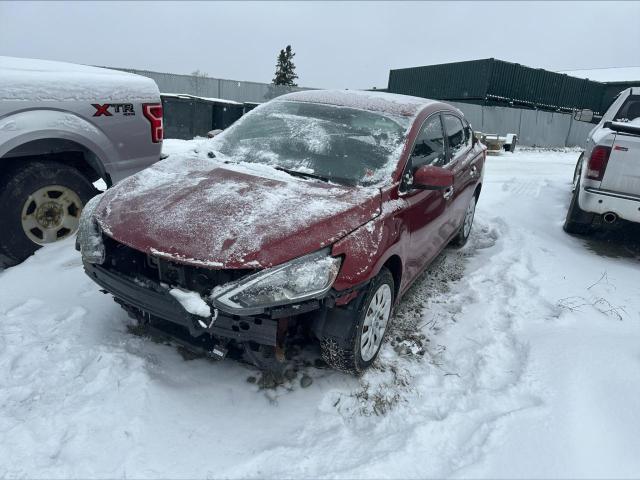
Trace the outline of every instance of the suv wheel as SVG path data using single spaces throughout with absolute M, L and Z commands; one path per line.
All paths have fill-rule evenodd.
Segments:
M 322 357 L 328 365 L 336 369 L 351 373 L 360 373 L 367 369 L 376 359 L 385 336 L 392 313 L 394 301 L 394 282 L 393 277 L 387 268 L 383 268 L 371 283 L 360 308 L 357 313 L 355 328 L 351 329 L 350 338 L 340 339 L 330 338 L 322 338 L 321 343 Z
M 76 169 L 56 162 L 30 162 L 11 173 L 0 187 L 0 222 L 3 226 L 0 236 L 0 252 L 9 258 L 9 263 L 15 264 L 25 259 L 43 245 L 67 238 L 75 234 L 77 230 L 81 211 L 85 203 L 97 193 L 92 184 Z

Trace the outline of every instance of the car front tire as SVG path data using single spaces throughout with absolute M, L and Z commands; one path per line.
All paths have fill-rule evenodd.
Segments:
M 371 282 L 360 308 L 357 312 L 355 328 L 350 329 L 349 338 L 340 338 L 326 337 L 321 339 L 321 352 L 324 361 L 332 368 L 349 373 L 358 374 L 363 372 L 373 364 L 378 355 L 391 319 L 395 299 L 394 280 L 392 275 L 388 269 L 383 267 L 380 272 Z

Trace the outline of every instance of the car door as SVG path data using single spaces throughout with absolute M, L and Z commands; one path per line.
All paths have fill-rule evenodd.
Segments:
M 400 187 L 400 195 L 406 200 L 406 205 L 401 214 L 403 222 L 409 231 L 409 248 L 405 259 L 406 263 L 405 269 L 410 284 L 427 264 L 439 253 L 446 239 L 446 233 L 443 229 L 443 224 L 446 220 L 445 212 L 449 201 L 443 191 L 411 189 L 410 185 L 413 174 L 418 167 L 425 165 L 443 166 L 446 161 L 446 152 L 443 127 L 440 114 L 436 113 L 425 120 L 420 131 L 417 136 L 403 176 L 404 180 Z
M 454 172 L 454 180 L 453 195 L 447 213 L 447 220 L 443 228 L 449 237 L 456 233 L 462 222 L 469 203 L 472 197 L 477 176 L 477 167 L 474 162 L 475 153 L 472 147 L 472 132 L 468 123 L 460 117 L 452 113 L 443 113 L 443 120 L 446 142 L 446 166 Z

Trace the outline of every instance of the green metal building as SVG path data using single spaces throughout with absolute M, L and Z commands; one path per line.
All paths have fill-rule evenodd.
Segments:
M 518 64 L 490 58 L 486 59 L 390 70 L 388 90 L 386 91 L 428 98 L 485 105 L 505 106 L 565 112 L 588 107 L 598 114 L 604 112 L 618 93 L 627 87 L 625 81 L 609 84 L 573 77 L 566 74 L 528 67 Z

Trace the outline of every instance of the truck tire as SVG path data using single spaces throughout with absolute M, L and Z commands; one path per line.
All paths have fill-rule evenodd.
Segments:
M 573 192 L 572 198 L 563 227 L 564 231 L 570 234 L 587 234 L 591 231 L 594 218 L 594 214 L 584 211 L 580 208 L 578 200 L 580 186 L 579 181 Z
M 5 256 L 7 265 L 14 265 L 24 260 L 42 246 L 74 235 L 77 230 L 81 210 L 88 200 L 98 193 L 90 181 L 77 170 L 61 163 L 50 161 L 30 161 L 10 172 L 0 186 L 0 223 L 2 227 L 0 234 L 0 257 Z
M 342 338 L 325 337 L 321 339 L 321 351 L 323 360 L 332 368 L 348 373 L 359 374 L 368 368 L 376 359 L 385 336 L 392 314 L 394 302 L 394 282 L 392 274 L 387 268 L 383 267 L 378 275 L 371 281 L 364 299 L 355 316 L 355 328 L 348 329 L 350 338 Z
M 584 153 L 585 152 L 582 152 L 579 157 L 574 170 L 574 174 L 572 184 L 572 192 L 575 192 L 578 186 L 580 179 L 582 164 Z

